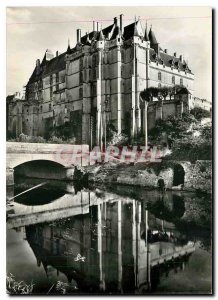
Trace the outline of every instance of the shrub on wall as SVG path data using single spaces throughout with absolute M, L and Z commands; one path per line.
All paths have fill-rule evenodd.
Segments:
M 212 144 L 199 137 L 200 138 L 192 139 L 185 139 L 181 141 L 178 141 L 174 142 L 172 149 L 172 153 L 170 156 L 166 157 L 166 159 L 179 160 L 188 160 L 192 162 L 194 162 L 197 160 L 211 160 L 212 158 Z
M 197 107 L 193 108 L 190 112 L 191 116 L 192 114 L 196 119 L 197 120 L 199 121 L 203 119 L 203 118 L 207 118 L 211 117 L 211 112 L 208 111 L 204 109 L 199 107 Z

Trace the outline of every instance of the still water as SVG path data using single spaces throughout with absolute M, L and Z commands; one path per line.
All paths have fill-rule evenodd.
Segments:
M 55 181 L 50 181 L 41 187 L 15 198 L 13 204 L 7 208 L 7 274 L 12 274 L 17 281 L 23 281 L 28 284 L 33 283 L 33 294 L 183 294 L 210 294 L 212 287 L 211 213 L 211 197 L 207 195 L 197 195 L 192 193 L 176 192 L 167 192 L 163 195 L 157 190 L 152 191 L 124 186 L 110 186 L 86 187 Z M 8 198 L 42 182 L 42 180 L 30 179 L 18 181 L 13 189 L 8 189 Z

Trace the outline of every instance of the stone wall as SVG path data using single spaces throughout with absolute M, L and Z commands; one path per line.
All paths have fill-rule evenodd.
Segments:
M 181 163 L 185 171 L 185 186 L 186 190 L 201 190 L 211 192 L 212 190 L 212 161 L 210 160 L 199 160 L 194 164 L 192 164 L 188 162 L 185 162 Z
M 88 168 L 89 176 L 89 180 L 92 181 L 106 183 L 114 183 L 145 187 L 150 189 L 157 188 L 157 183 L 159 178 L 163 178 L 167 189 L 173 189 L 174 171 L 174 167 L 178 165 L 182 166 L 185 172 L 184 177 L 184 185 L 183 190 L 190 191 L 195 191 L 199 190 L 202 191 L 211 192 L 212 178 L 212 161 L 196 161 L 195 165 L 186 161 L 165 161 L 157 164 L 141 165 L 133 165 L 135 166 L 128 165 L 118 166 L 120 165 L 109 166 L 111 165 L 97 166 L 99 167 L 93 166 Z

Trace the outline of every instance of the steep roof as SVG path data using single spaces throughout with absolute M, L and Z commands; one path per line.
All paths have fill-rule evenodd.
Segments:
M 6 101 L 9 102 L 13 101 L 14 97 L 14 95 L 9 95 L 6 97 Z
M 149 41 L 147 30 L 147 24 L 145 30 L 144 39 L 145 41 Z
M 87 36 L 88 36 L 90 40 L 94 37 L 95 37 L 98 41 L 100 33 L 101 32 L 93 31 L 89 33 L 84 35 L 84 36 L 81 37 L 81 43 L 84 44 L 85 44 L 87 40 Z M 114 24 L 111 25 L 101 30 L 104 36 L 107 37 L 108 35 L 111 31 L 114 25 Z
M 102 30 L 101 30 L 98 37 L 98 41 L 103 41 L 104 40 L 104 36 Z
M 36 66 L 35 68 L 28 82 L 28 83 L 32 83 L 38 80 L 42 77 L 43 77 L 52 73 L 58 72 L 65 69 L 66 65 L 65 60 L 65 56 L 67 52 L 65 52 L 60 55 L 51 59 L 50 61 L 46 61 L 45 56 L 40 66 L 41 67 L 41 71 L 38 76 L 36 70 L 37 72 Z
M 68 54 L 73 53 L 78 50 L 79 45 L 77 44 L 74 48 L 70 48 L 69 43 L 68 45 L 67 51 L 58 56 L 53 58 L 49 61 L 46 61 L 45 55 L 40 66 L 41 72 L 37 75 L 37 69 L 35 68 L 30 78 L 28 83 L 32 83 L 47 75 L 60 71 L 65 69 L 65 55 Z M 186 71 L 187 73 L 191 73 L 191 71 L 188 67 L 186 62 L 180 62 L 179 58 L 169 55 L 163 52 L 159 46 L 160 52 L 159 58 L 153 48 L 150 49 L 150 60 L 154 62 L 158 61 L 159 63 L 163 63 L 169 67 L 173 66 L 177 68 L 178 66 L 182 71 Z M 118 25 L 112 24 L 103 29 L 99 32 L 95 31 L 88 33 L 81 38 L 81 44 L 89 45 L 93 37 L 97 40 L 102 40 L 105 36 L 106 40 L 109 36 L 109 33 L 113 33 L 111 39 L 113 39 L 119 34 L 121 34 Z M 127 40 L 131 38 L 135 35 L 139 35 L 138 28 L 138 21 L 130 24 L 124 27 L 123 34 L 123 39 Z M 151 43 L 151 47 L 158 44 L 154 33 L 151 27 L 148 35 L 146 27 L 144 38 L 147 42 L 149 39 Z M 142 33 L 142 29 L 140 29 L 140 37 Z
M 163 63 L 165 66 L 170 67 L 175 66 L 173 67 L 178 68 L 182 71 L 186 71 L 188 73 L 193 74 L 189 68 L 186 62 L 185 61 L 181 62 L 180 59 L 174 56 L 168 54 L 164 52 L 160 51 L 159 56 L 158 58 L 157 55 L 154 49 L 150 48 L 150 52 L 149 50 L 150 56 L 150 60 L 153 62 L 159 61 L 157 62 L 161 64 Z
M 123 36 L 125 40 L 127 40 L 134 36 L 135 22 L 133 23 L 128 25 L 124 27 L 124 29 Z
M 152 30 L 152 28 L 151 26 L 148 36 L 151 44 L 158 44 L 154 33 Z

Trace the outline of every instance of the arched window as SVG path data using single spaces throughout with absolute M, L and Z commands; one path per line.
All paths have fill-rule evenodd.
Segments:
M 175 76 L 172 76 L 172 84 L 175 84 Z
M 162 81 L 161 80 L 161 72 L 158 72 L 158 80 Z

